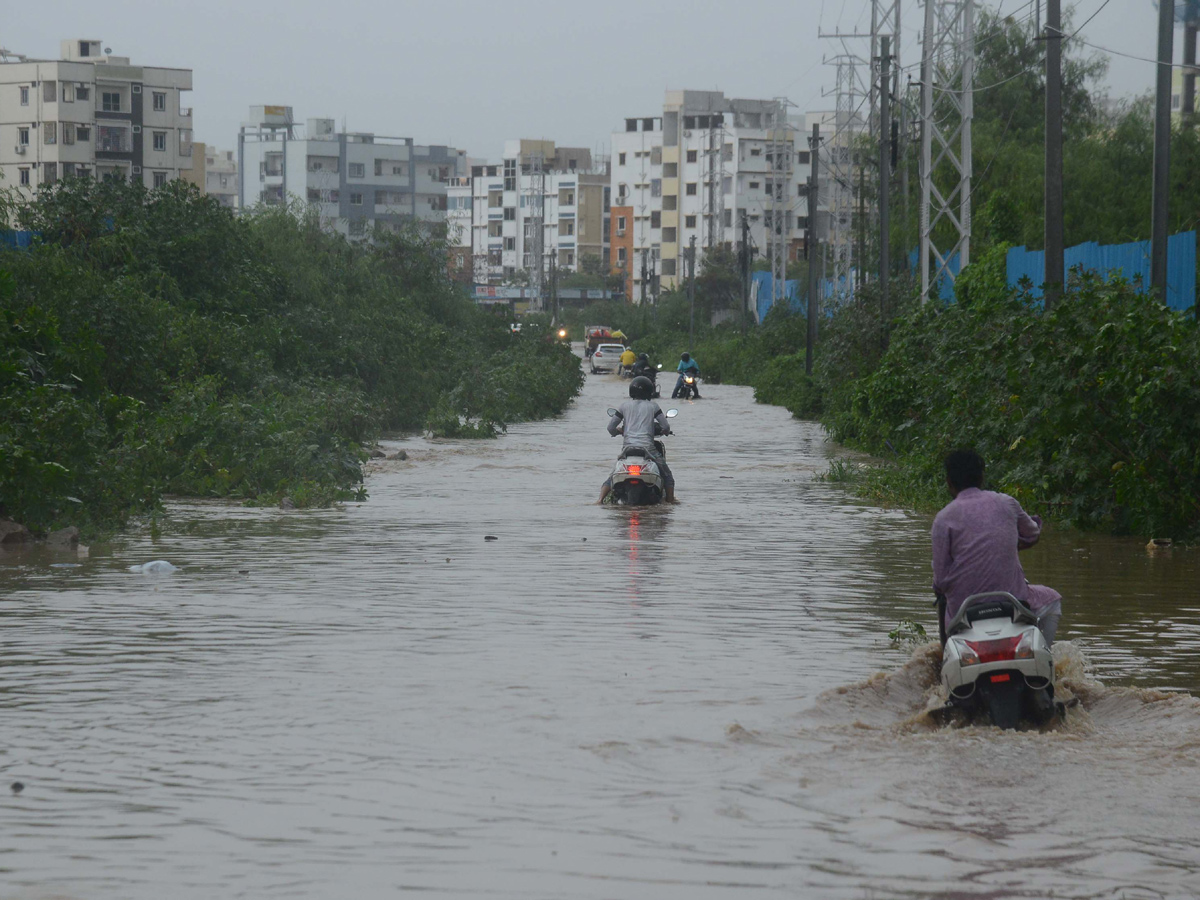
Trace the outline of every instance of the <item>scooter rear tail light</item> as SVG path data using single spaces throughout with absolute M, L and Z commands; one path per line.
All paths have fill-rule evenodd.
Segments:
M 642 465 L 627 465 L 627 471 L 630 476 L 640 476 L 642 468 Z
M 1019 635 L 1011 638 L 987 641 L 963 641 L 977 657 L 980 664 L 1013 659 L 1017 658 L 1018 646 L 1022 639 L 1023 635 Z

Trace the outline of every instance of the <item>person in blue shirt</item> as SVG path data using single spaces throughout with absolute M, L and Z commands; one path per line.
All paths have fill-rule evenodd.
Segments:
M 689 353 L 684 352 L 676 369 L 679 375 L 675 388 L 672 394 L 672 398 L 677 398 L 681 396 L 684 384 L 684 378 L 688 373 L 699 377 L 700 369 L 697 362 L 691 358 Z M 701 399 L 698 390 L 698 385 L 694 382 L 692 386 L 695 399 Z

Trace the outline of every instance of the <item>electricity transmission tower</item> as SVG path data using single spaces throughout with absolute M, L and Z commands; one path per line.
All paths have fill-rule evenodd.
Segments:
M 544 243 L 545 173 L 543 153 L 529 153 L 527 167 L 529 181 L 526 203 L 526 215 L 524 221 L 525 237 L 525 263 L 529 273 L 533 309 L 539 311 L 543 310 L 543 297 L 545 254 Z
M 953 281 L 955 256 L 959 271 L 969 263 L 971 224 L 971 209 L 973 82 L 974 78 L 974 0 L 924 0 L 925 8 L 921 76 L 921 162 L 920 251 L 921 295 L 927 301 L 931 287 L 947 277 Z
M 705 236 L 705 247 L 708 251 L 725 244 L 724 202 L 724 183 L 726 175 L 724 148 L 726 135 L 722 116 L 714 115 L 710 121 L 706 150 L 707 162 L 707 179 L 704 203 Z

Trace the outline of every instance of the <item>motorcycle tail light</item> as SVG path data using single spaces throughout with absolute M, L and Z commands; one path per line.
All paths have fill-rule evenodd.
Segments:
M 632 476 L 640 476 L 642 468 L 642 465 L 628 465 L 627 470 L 628 474 Z
M 970 643 L 962 640 L 954 640 L 953 642 L 959 654 L 961 666 L 978 665 L 982 662 L 975 651 Z
M 1020 659 L 1032 659 L 1034 656 L 1034 630 L 1029 628 L 1020 638 L 1015 650 L 1015 658 Z
M 963 641 L 978 658 L 978 664 L 1010 660 L 1016 658 L 1018 646 L 1023 636 L 1019 635 L 1009 638 L 986 641 Z

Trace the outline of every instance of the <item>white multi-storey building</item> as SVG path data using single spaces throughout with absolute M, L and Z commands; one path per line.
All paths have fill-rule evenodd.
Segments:
M 809 173 L 809 154 L 802 116 L 781 117 L 778 101 L 728 99 L 717 91 L 667 91 L 661 116 L 626 119 L 624 129 L 612 135 L 613 271 L 625 273 L 635 300 L 642 300 L 643 273 L 666 288 L 675 287 L 685 274 L 685 252 L 695 236 L 698 263 L 707 248 L 718 246 L 734 249 L 740 248 L 742 213 L 746 215 L 752 245 L 761 256 L 766 253 L 769 226 L 778 210 L 790 260 L 803 257 L 807 213 L 806 183 Z M 775 146 L 788 147 L 780 166 L 772 165 Z
M 206 148 L 204 193 L 218 200 L 224 207 L 235 210 L 238 208 L 238 185 L 236 156 L 234 151 Z
M 298 137 L 290 106 L 260 106 L 251 108 L 251 121 L 240 128 L 237 165 L 240 207 L 244 210 L 260 204 L 283 205 L 298 200 L 315 208 L 324 228 L 352 236 L 366 235 L 373 228 L 398 230 L 404 222 L 445 223 L 447 207 L 447 185 L 468 172 L 467 153 L 449 147 L 416 145 L 411 138 L 387 137 L 368 132 L 338 132 L 333 118 L 309 119 L 303 135 Z
M 593 160 L 590 149 L 557 147 L 553 141 L 541 140 L 507 140 L 501 165 L 473 165 L 470 176 L 462 178 L 448 188 L 448 220 L 454 245 L 452 263 L 459 270 L 469 266 L 476 284 L 504 284 L 540 265 L 535 255 L 538 208 L 540 197 L 542 270 L 546 271 L 551 260 L 559 270 L 578 271 L 586 258 L 594 255 L 602 269 L 608 264 L 609 173 L 606 160 Z
M 71 176 L 140 180 L 148 187 L 159 186 L 192 168 L 192 109 L 181 106 L 182 94 L 192 89 L 192 70 L 133 65 L 127 57 L 111 56 L 100 40 L 62 40 L 60 60 L 37 60 L 5 52 L 0 57 L 0 168 L 5 186 L 16 186 L 27 199 L 37 187 Z

